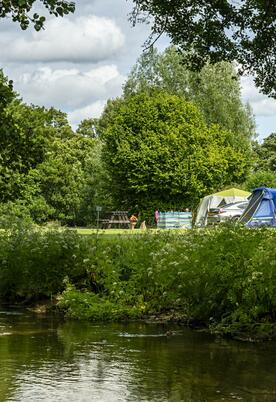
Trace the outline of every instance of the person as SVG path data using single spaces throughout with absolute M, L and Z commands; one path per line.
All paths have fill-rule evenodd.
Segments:
M 159 216 L 159 212 L 157 208 L 154 213 L 154 221 L 156 225 L 158 224 Z
M 132 231 L 134 229 L 136 224 L 137 224 L 138 218 L 133 214 L 129 219 L 130 223 L 130 227 Z
M 141 231 L 142 230 L 146 230 L 146 222 L 144 221 L 143 220 L 140 226 Z

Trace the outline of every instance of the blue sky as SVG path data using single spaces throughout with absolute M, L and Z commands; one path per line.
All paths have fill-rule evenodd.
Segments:
M 45 31 L 38 32 L 33 30 L 23 31 L 8 19 L 0 21 L 0 43 L 1 49 L 0 66 L 14 83 L 15 88 L 27 103 L 42 105 L 49 107 L 53 106 L 67 112 L 71 123 L 75 127 L 83 118 L 96 117 L 100 115 L 108 98 L 119 96 L 122 91 L 122 85 L 136 60 L 142 52 L 142 46 L 149 34 L 150 29 L 148 25 L 139 25 L 133 28 L 128 19 L 132 6 L 131 0 L 76 0 L 76 14 L 60 18 L 48 18 Z M 249 102 L 255 115 L 259 140 L 276 131 L 276 101 L 269 98 L 259 93 L 250 77 L 245 77 L 241 79 L 242 91 L 242 97 L 245 102 Z M 169 43 L 167 38 L 163 37 L 156 45 L 161 51 Z

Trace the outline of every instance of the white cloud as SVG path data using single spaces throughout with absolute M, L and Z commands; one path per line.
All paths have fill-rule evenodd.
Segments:
M 101 101 L 97 101 L 80 109 L 77 109 L 72 112 L 68 112 L 68 119 L 73 128 L 76 129 L 78 125 L 83 119 L 90 118 L 95 118 L 100 117 L 101 113 L 102 113 L 106 103 L 106 99 Z
M 276 100 L 268 97 L 259 92 L 259 91 L 254 84 L 253 78 L 249 77 L 242 77 L 241 81 L 242 89 L 242 97 L 245 102 L 249 102 L 252 108 L 255 115 L 258 116 L 275 116 L 275 126 L 276 124 Z
M 47 106 L 52 106 L 68 112 L 70 120 L 74 126 L 83 118 L 99 116 L 107 99 L 120 95 L 124 76 L 129 72 L 142 50 L 141 46 L 149 35 L 150 27 L 144 23 L 132 28 L 128 20 L 128 14 L 133 6 L 132 0 L 81 0 L 76 2 L 76 12 L 72 15 L 61 18 L 52 18 L 47 16 L 46 30 L 36 33 L 33 28 L 23 32 L 16 23 L 12 23 L 10 19 L 3 20 L 0 25 L 1 66 L 10 79 L 14 80 L 15 88 L 26 102 Z M 259 93 L 251 79 L 245 76 L 242 80 L 242 90 L 243 100 L 250 103 L 256 116 L 258 130 L 262 138 L 274 131 L 276 126 L 276 101 Z M 169 41 L 164 37 L 156 43 L 159 48 L 163 48 Z
M 261 99 L 261 100 L 253 102 L 251 102 L 251 105 L 253 110 L 256 115 L 261 116 L 274 116 L 275 118 L 275 127 L 276 125 L 276 101 L 271 99 Z
M 99 101 L 118 96 L 121 92 L 122 83 L 126 80 L 119 72 L 117 66 L 113 65 L 107 65 L 98 67 L 83 72 L 75 68 L 71 69 L 63 69 L 55 70 L 49 67 L 42 67 L 31 73 L 25 73 L 14 80 L 15 88 L 19 93 L 24 94 L 24 101 L 30 103 L 36 104 L 48 107 L 52 106 L 70 111 L 82 108 L 93 103 L 97 100 Z
M 98 62 L 109 58 L 116 53 L 123 47 L 125 39 L 123 34 L 115 22 L 107 18 L 90 15 L 71 19 L 67 18 L 61 19 L 51 19 L 47 22 L 45 30 L 39 32 L 31 31 L 31 37 L 27 36 L 12 38 L 7 42 L 5 36 L 5 43 L 1 39 L 1 58 L 5 60 L 21 62 L 56 62 L 63 61 L 79 63 L 88 62 Z

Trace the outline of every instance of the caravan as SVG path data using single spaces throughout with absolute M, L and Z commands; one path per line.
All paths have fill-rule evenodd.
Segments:
M 269 226 L 276 227 L 276 189 L 272 188 L 260 187 L 253 190 L 249 203 L 247 207 L 244 211 L 239 220 L 239 222 L 243 224 L 247 227 L 265 226 Z

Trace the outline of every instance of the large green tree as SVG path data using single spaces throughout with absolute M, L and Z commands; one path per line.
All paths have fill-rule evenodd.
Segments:
M 101 160 L 101 145 L 100 140 L 74 133 L 68 124 L 64 114 L 53 109 L 49 110 L 17 104 L 9 108 L 10 115 L 18 129 L 15 136 L 10 136 L 10 140 L 0 154 L 2 159 L 0 180 L 1 188 L 1 206 L 2 214 L 6 214 L 10 210 L 17 216 L 27 215 L 39 224 L 48 220 L 57 220 L 70 224 L 85 224 L 93 222 L 95 218 L 95 204 L 103 202 L 101 191 L 101 182 L 103 174 Z
M 41 1 L 33 0 L 0 0 L 0 18 L 11 17 L 13 22 L 18 22 L 23 30 L 27 29 L 31 23 L 37 31 L 43 28 L 46 18 L 40 12 L 36 12 L 32 13 L 35 3 L 42 3 L 49 13 L 57 17 L 74 12 L 75 8 L 75 3 L 71 1 L 63 0 L 39 0 Z
M 245 188 L 251 191 L 255 188 L 260 187 L 276 187 L 276 133 L 273 133 L 264 139 L 262 143 L 258 143 L 257 141 L 253 142 L 253 162 L 252 170 L 248 176 L 244 184 Z
M 142 54 L 133 68 L 124 86 L 124 91 L 125 97 L 141 91 L 149 91 L 153 88 L 158 88 L 175 95 L 182 96 L 196 104 L 203 113 L 207 124 L 217 123 L 224 129 L 233 131 L 238 136 L 242 135 L 250 139 L 255 133 L 255 122 L 250 108 L 242 103 L 239 78 L 233 65 L 227 62 L 221 62 L 214 65 L 207 64 L 198 72 L 191 72 L 183 65 L 181 56 L 175 47 L 171 46 L 162 53 L 158 53 L 156 48 Z
M 250 191 L 254 190 L 255 188 L 262 187 L 269 187 L 276 188 L 276 174 L 271 171 L 267 170 L 259 170 L 255 172 L 250 173 L 244 184 L 244 188 Z
M 85 137 L 96 138 L 98 137 L 97 131 L 98 119 L 94 118 L 88 118 L 81 121 L 76 131 L 77 133 Z
M 102 168 L 101 157 L 101 143 L 99 139 L 85 137 L 74 133 L 72 137 L 62 138 L 57 135 L 48 144 L 44 145 L 45 154 L 43 159 L 25 172 L 9 170 L 9 187 L 5 186 L 1 187 L 2 204 L 0 204 L 0 215 L 22 217 L 26 216 L 36 222 L 41 223 L 51 220 L 57 220 L 67 224 L 81 225 L 92 224 L 95 220 L 95 205 L 106 205 L 108 198 L 103 189 L 102 183 L 105 179 L 105 173 Z M 30 149 L 31 154 L 35 150 Z
M 0 131 L 1 136 L 0 151 L 0 201 L 3 202 L 15 200 L 18 197 L 24 176 L 33 168 L 44 161 L 51 143 L 57 138 L 71 138 L 74 134 L 65 117 L 65 114 L 52 108 L 48 109 L 41 107 L 29 106 L 14 98 L 6 107 L 0 120 L 1 124 Z M 2 121 L 8 121 L 8 124 L 2 125 Z
M 8 225 L 10 215 L 21 219 L 24 215 L 38 223 L 52 219 L 59 220 L 71 224 L 85 224 L 93 222 L 95 215 L 95 204 L 109 203 L 109 196 L 105 189 L 106 178 L 101 161 L 101 140 L 95 137 L 92 123 L 98 123 L 93 120 L 84 120 L 75 133 L 69 125 L 66 114 L 53 108 L 47 108 L 24 104 L 13 90 L 11 82 L 0 72 L 0 203 L 0 221 L 6 220 Z
M 255 170 L 261 170 L 268 171 L 272 172 L 276 174 L 276 133 L 272 133 L 267 137 L 263 140 L 262 144 L 260 144 L 256 143 L 254 147 L 255 154 L 256 158 Z
M 95 205 L 95 199 L 98 186 L 97 183 L 100 168 L 98 163 L 100 151 L 100 145 L 98 140 L 91 138 L 86 138 L 76 134 L 71 138 L 61 140 L 57 137 L 48 149 L 47 155 L 43 162 L 30 171 L 25 181 L 26 185 L 23 190 L 21 195 L 23 199 L 27 200 L 31 210 L 31 214 L 34 219 L 38 220 L 39 214 L 46 220 L 52 219 L 71 224 L 86 224 L 87 220 L 91 222 L 94 218 L 92 209 Z M 47 205 L 46 211 L 50 215 L 41 214 L 39 207 L 44 211 L 45 205 Z M 46 204 L 42 205 L 42 197 Z
M 118 99 L 109 102 L 100 121 L 100 129 L 101 135 L 105 142 L 103 156 L 111 177 L 112 192 L 119 207 L 131 208 L 135 206 L 141 210 L 151 210 L 157 207 L 161 209 L 190 207 L 195 205 L 201 196 L 211 191 L 219 189 L 233 182 L 242 182 L 248 170 L 248 164 L 250 157 L 247 141 L 241 141 L 230 131 L 221 130 L 217 125 L 207 126 L 202 115 L 195 105 L 180 97 L 161 91 L 154 91 L 150 92 L 140 93 L 127 98 Z
M 152 41 L 164 32 L 168 34 L 174 44 L 183 50 L 183 56 L 188 64 L 194 69 L 200 69 L 208 61 L 214 63 L 224 60 L 237 62 L 240 67 L 240 72 L 249 72 L 254 75 L 256 84 L 264 93 L 276 98 L 276 43 L 275 39 L 276 33 L 276 2 L 272 0 L 240 0 L 236 1 L 228 0 L 134 0 L 135 6 L 133 13 L 133 22 L 148 20 L 152 25 Z

